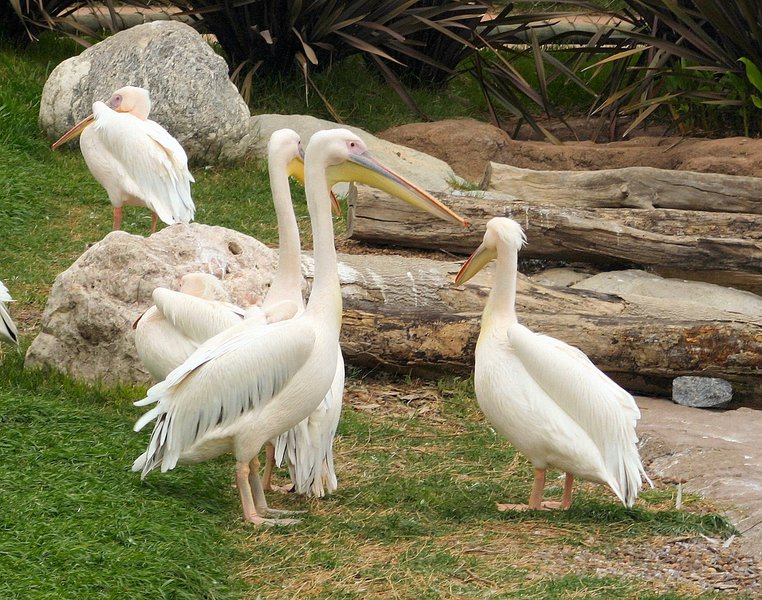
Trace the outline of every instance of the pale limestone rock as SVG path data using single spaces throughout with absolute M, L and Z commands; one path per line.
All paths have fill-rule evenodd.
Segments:
M 634 270 L 604 272 L 583 280 L 573 285 L 574 288 L 583 289 L 626 296 L 639 296 L 669 299 L 676 304 L 686 305 L 686 314 L 690 314 L 690 305 L 695 305 L 697 310 L 707 307 L 730 313 L 740 313 L 751 317 L 762 318 L 762 297 L 750 292 L 709 283 L 676 279 L 664 278 L 653 273 L 632 269 Z
M 106 101 L 115 90 L 127 85 L 143 87 L 150 92 L 152 103 L 151 117 L 178 139 L 192 162 L 204 164 L 239 161 L 244 157 L 250 143 L 248 123 L 250 116 L 248 108 L 228 76 L 228 67 L 224 59 L 215 53 L 201 35 L 188 25 L 172 21 L 162 21 L 137 26 L 120 32 L 85 50 L 79 55 L 62 62 L 54 69 L 44 87 L 40 107 L 40 126 L 50 139 L 57 139 L 77 121 L 91 113 L 92 103 L 97 100 Z
M 110 383 L 148 383 L 151 379 L 138 360 L 134 344 L 133 322 L 152 304 L 151 293 L 158 285 L 178 290 L 181 277 L 189 272 L 207 272 L 219 277 L 235 303 L 243 307 L 254 304 L 264 296 L 277 264 L 277 253 L 251 237 L 226 228 L 193 224 L 171 226 L 147 238 L 120 231 L 112 232 L 85 252 L 72 266 L 56 278 L 42 318 L 42 331 L 29 348 L 26 358 L 26 367 L 51 367 L 81 379 Z

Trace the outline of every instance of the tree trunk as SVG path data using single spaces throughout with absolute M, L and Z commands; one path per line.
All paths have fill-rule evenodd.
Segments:
M 667 208 L 700 211 L 762 214 L 762 178 L 659 169 L 650 167 L 633 167 L 592 171 L 539 171 L 491 162 L 487 167 L 481 187 L 491 192 L 507 194 L 524 201 L 539 205 L 547 204 L 580 208 Z
M 670 394 L 672 378 L 683 375 L 719 376 L 733 383 L 735 398 L 748 405 L 762 406 L 760 372 L 762 368 L 762 336 L 758 317 L 740 315 L 675 299 L 650 298 L 641 296 L 618 296 L 588 291 L 541 286 L 520 275 L 517 299 L 519 320 L 534 331 L 548 334 L 581 348 L 599 368 L 633 392 Z M 471 374 L 484 300 L 491 284 L 491 269 L 486 269 L 465 286 L 453 287 L 452 279 L 460 264 L 388 255 L 355 256 L 342 254 L 340 269 L 345 306 L 341 341 L 347 363 L 409 372 L 436 377 L 451 373 L 463 375 Z
M 495 216 L 510 216 L 524 227 L 529 242 L 521 252 L 521 258 L 541 258 L 565 261 L 582 261 L 611 266 L 637 265 L 650 268 L 662 275 L 714 282 L 762 293 L 762 214 L 714 212 L 660 208 L 645 209 L 629 208 L 604 208 L 590 209 L 513 200 L 504 194 L 485 193 L 469 194 L 437 194 L 439 199 L 469 220 L 471 228 L 462 229 L 413 208 L 374 189 L 363 187 L 350 200 L 348 231 L 351 238 L 368 242 L 447 251 L 454 253 L 469 254 L 481 243 L 486 221 Z

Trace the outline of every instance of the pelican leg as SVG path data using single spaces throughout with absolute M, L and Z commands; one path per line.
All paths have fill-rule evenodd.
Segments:
M 265 518 L 268 517 L 277 517 L 295 514 L 300 511 L 290 511 L 268 508 L 262 484 L 259 475 L 259 461 L 256 456 L 249 465 L 248 482 L 249 488 L 252 493 L 256 514 L 261 523 L 275 525 L 289 525 L 298 523 L 299 519 L 293 519 Z
M 546 509 L 559 509 L 566 510 L 571 506 L 572 498 L 572 491 L 574 478 L 572 473 L 567 472 L 565 475 L 565 479 L 563 495 L 561 502 L 553 501 L 547 501 L 542 503 L 542 507 Z
M 151 216 L 151 223 L 150 234 L 154 234 L 156 230 L 158 217 L 156 212 L 152 211 Z
M 252 492 L 252 483 L 255 479 L 258 484 L 261 495 L 261 500 L 264 500 L 264 494 L 261 490 L 261 483 L 257 472 L 258 464 L 257 460 L 254 470 L 251 469 L 252 464 L 248 463 L 237 462 L 236 467 L 236 483 L 239 490 L 244 517 L 245 520 L 256 525 L 287 525 L 297 521 L 287 519 L 281 520 L 264 518 L 258 514 L 257 504 L 254 499 L 257 494 Z M 267 513 L 268 510 L 265 501 L 263 512 Z
M 276 486 L 272 485 L 272 475 L 275 463 L 275 448 L 272 443 L 268 442 L 265 447 L 266 451 L 266 462 L 262 482 L 264 491 L 274 491 L 284 493 L 292 492 L 294 488 L 293 484 L 288 484 L 284 486 Z
M 510 510 L 522 511 L 531 510 L 541 510 L 545 507 L 542 502 L 542 496 L 545 483 L 546 472 L 545 469 L 535 469 L 534 473 L 535 475 L 531 493 L 528 504 L 497 504 L 497 509 L 502 512 Z
M 123 216 L 123 207 L 113 207 L 113 226 L 112 230 L 115 231 L 120 230 Z
M 274 458 L 275 450 L 273 444 L 269 442 L 265 445 L 266 453 L 266 462 L 262 482 L 264 491 L 272 491 L 272 487 L 271 483 L 275 457 Z
M 258 517 L 249 481 L 250 467 L 248 463 L 236 462 L 236 484 L 239 491 L 244 518 L 247 521 L 259 524 Z

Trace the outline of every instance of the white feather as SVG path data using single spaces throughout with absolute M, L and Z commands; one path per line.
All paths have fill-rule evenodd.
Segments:
M 14 345 L 18 348 L 19 344 L 19 340 L 18 331 L 5 304 L 5 303 L 14 301 L 5 285 L 0 280 L 0 339 L 4 339 Z

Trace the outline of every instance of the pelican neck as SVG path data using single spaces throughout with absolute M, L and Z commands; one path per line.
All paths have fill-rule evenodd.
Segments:
M 301 290 L 301 259 L 300 236 L 291 198 L 287 169 L 275 158 L 270 158 L 269 163 L 270 182 L 278 226 L 279 245 L 277 270 L 263 304 L 264 308 L 285 300 L 294 301 L 303 309 L 303 302 Z
M 327 166 L 320 156 L 315 156 L 316 149 L 307 147 L 305 163 L 305 189 L 313 236 L 314 272 L 313 286 L 306 309 L 315 311 L 329 308 L 338 303 L 337 315 L 340 320 L 341 301 L 333 227 L 330 198 L 326 172 Z
M 516 296 L 518 253 L 517 249 L 512 248 L 502 245 L 498 247 L 496 266 L 493 279 L 493 283 L 484 312 L 484 319 L 488 321 L 490 325 L 501 329 L 517 323 L 517 318 L 515 308 Z

